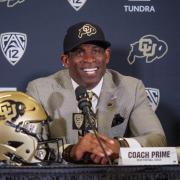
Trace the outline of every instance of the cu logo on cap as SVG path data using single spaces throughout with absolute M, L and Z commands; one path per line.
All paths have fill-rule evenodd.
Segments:
M 83 24 L 83 27 L 79 29 L 79 32 L 78 37 L 81 38 L 85 35 L 90 36 L 94 34 L 96 34 L 97 31 L 96 28 L 89 24 L 85 24 L 84 26 Z

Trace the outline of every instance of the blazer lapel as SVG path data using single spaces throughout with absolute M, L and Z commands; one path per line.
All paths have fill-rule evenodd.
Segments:
M 113 82 L 110 74 L 106 73 L 104 77 L 104 79 L 99 101 L 97 107 L 97 111 L 96 115 L 98 123 L 98 131 L 101 133 L 108 135 L 110 135 L 109 133 L 111 129 L 112 120 L 115 113 L 117 109 L 117 105 L 116 102 L 117 98 L 115 94 L 116 88 L 116 87 Z

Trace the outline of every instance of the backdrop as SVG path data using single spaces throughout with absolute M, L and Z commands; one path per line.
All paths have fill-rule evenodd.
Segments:
M 28 81 L 39 77 L 48 75 L 63 68 L 60 61 L 60 55 L 62 51 L 62 44 L 64 35 L 67 28 L 71 25 L 80 21 L 88 21 L 99 24 L 103 29 L 107 38 L 112 44 L 111 48 L 112 52 L 111 60 L 108 67 L 116 70 L 126 75 L 133 76 L 140 79 L 144 82 L 149 99 L 154 110 L 160 119 L 166 134 L 169 146 L 175 146 L 180 145 L 180 103 L 179 86 L 180 70 L 179 65 L 180 47 L 179 43 L 180 31 L 179 16 L 180 18 L 180 4 L 179 0 L 115 0 L 50 0 L 0 0 L 0 90 L 9 89 L 25 91 Z

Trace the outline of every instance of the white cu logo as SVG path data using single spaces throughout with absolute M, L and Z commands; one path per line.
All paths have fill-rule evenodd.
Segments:
M 144 56 L 149 57 L 153 56 L 155 53 L 155 49 L 157 45 L 156 43 L 153 43 L 151 39 L 145 39 L 141 38 L 139 41 L 139 51 L 141 51 L 142 52 Z
M 129 64 L 132 65 L 135 61 L 136 59 L 140 59 L 145 58 L 146 62 L 147 63 L 151 63 L 157 59 L 160 59 L 167 53 L 168 49 L 167 43 L 165 41 L 161 40 L 157 37 L 154 35 L 146 35 L 142 37 L 139 40 L 132 44 L 131 45 L 131 49 L 130 51 L 127 59 Z

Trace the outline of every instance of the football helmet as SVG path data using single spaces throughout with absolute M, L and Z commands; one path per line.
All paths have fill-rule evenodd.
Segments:
M 40 165 L 48 163 L 56 162 L 61 163 L 62 161 L 61 155 L 59 151 L 60 146 L 64 147 L 62 138 L 50 139 L 49 124 L 50 120 L 47 115 L 42 106 L 33 98 L 26 94 L 22 92 L 16 91 L 4 91 L 0 93 L 0 161 L 6 164 L 15 165 L 26 165 L 35 164 Z

